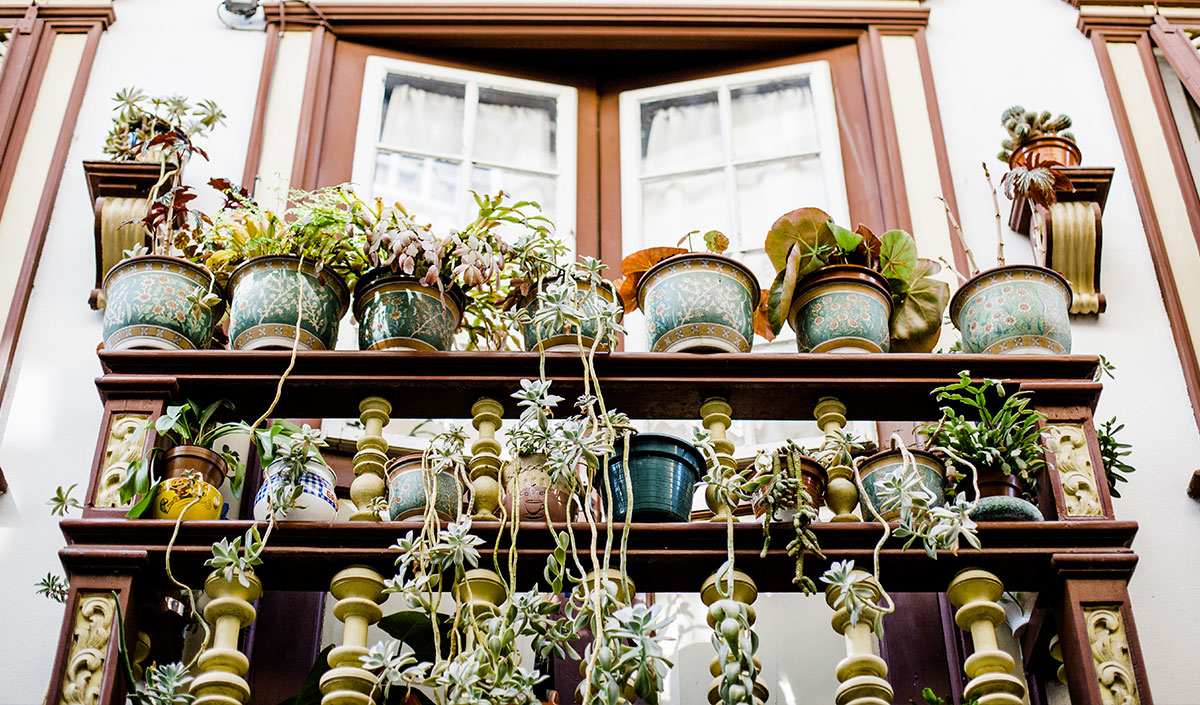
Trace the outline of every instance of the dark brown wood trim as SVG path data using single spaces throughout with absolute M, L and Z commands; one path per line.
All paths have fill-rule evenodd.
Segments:
M 1151 39 L 1156 46 L 1160 48 L 1179 78 L 1181 83 L 1195 101 L 1200 105 L 1200 54 L 1192 44 L 1186 34 L 1161 16 L 1156 16 L 1154 22 L 1149 29 Z
M 1200 469 L 1197 469 L 1189 480 L 1187 491 L 1188 496 L 1196 500 L 1200 500 Z
M 15 173 L 20 154 L 49 60 L 53 42 L 53 33 L 46 28 L 44 21 L 35 20 L 29 43 L 30 63 L 20 95 L 19 103 L 13 105 L 13 120 L 7 136 L 7 142 L 0 147 L 0 155 L 3 159 L 0 163 L 0 214 L 2 214 Z
M 242 186 L 248 190 L 253 192 L 260 162 L 267 106 L 274 69 L 277 57 L 280 37 L 278 25 L 272 24 L 267 26 L 264 56 L 262 65 L 246 155 L 246 161 L 242 179 Z
M 22 9 L 22 15 L 5 17 L 0 22 L 0 26 L 10 31 L 4 61 L 0 66 L 0 165 L 6 164 L 7 145 L 15 125 L 24 94 L 31 85 L 29 79 L 36 56 L 37 43 L 41 36 L 41 24 L 37 22 L 37 6 L 30 6 Z M 18 8 L 11 7 L 6 10 L 10 12 Z
M 325 185 L 317 182 L 323 133 L 327 122 L 326 116 L 329 105 L 330 82 L 333 69 L 335 45 L 338 39 L 323 26 L 316 26 L 312 33 L 304 92 L 300 110 L 296 149 L 290 181 L 291 187 L 310 190 Z
M 883 166 L 881 170 L 881 199 L 884 204 L 886 220 L 884 227 L 912 231 L 912 226 L 900 156 L 897 130 L 887 81 L 879 28 L 872 27 L 867 33 L 865 42 L 860 42 L 860 47 L 867 44 L 863 59 L 864 80 L 868 93 L 868 104 L 871 108 L 873 134 L 877 158 Z
M 1114 36 L 1102 31 L 1092 31 L 1090 37 L 1095 51 L 1128 168 L 1136 200 L 1141 214 L 1149 249 L 1180 360 L 1196 423 L 1200 426 L 1200 370 L 1179 295 L 1150 194 L 1143 165 L 1134 140 L 1128 114 L 1125 109 L 1107 47 L 1108 41 L 1145 41 L 1145 34 L 1137 35 L 1119 33 Z
M 602 152 L 600 126 L 601 114 L 601 104 L 596 84 L 577 86 L 577 119 L 576 138 L 577 142 L 575 232 L 577 255 L 603 259 L 603 245 L 600 232 L 601 215 L 600 156 Z M 619 278 L 619 261 L 615 266 L 610 262 L 609 278 Z
M 12 301 L 0 340 L 0 405 L 4 399 L 19 335 L 27 308 L 71 140 L 101 34 L 114 18 L 112 6 L 89 6 L 75 14 L 68 13 L 76 6 L 54 6 L 43 26 L 46 35 L 38 45 L 38 57 L 29 79 L 40 84 L 54 43 L 53 36 L 59 33 L 87 33 L 86 43 L 72 87 L 39 202 L 38 209 L 14 292 Z M 14 129 L 10 145 L 22 142 L 36 98 L 29 99 L 37 94 L 31 83 L 22 94 L 29 104 L 27 114 L 25 104 L 21 109 L 26 116 L 23 123 Z M 3 205 L 18 160 L 9 154 L 1 169 L 8 170 L 7 176 L 0 170 L 0 210 Z M 39 13 L 51 9 L 40 6 Z

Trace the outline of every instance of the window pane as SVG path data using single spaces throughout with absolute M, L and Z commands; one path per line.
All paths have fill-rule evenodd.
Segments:
M 642 174 L 672 173 L 721 164 L 724 159 L 717 92 L 699 94 L 644 103 L 640 109 Z
M 785 160 L 738 168 L 736 175 L 739 211 L 739 241 L 731 242 L 731 248 L 739 250 L 761 249 L 766 235 L 772 224 L 781 214 L 802 206 L 828 207 L 819 157 L 809 157 Z
M 723 171 L 715 170 L 698 174 L 650 180 L 642 185 L 643 232 L 645 242 L 657 245 L 673 245 L 680 237 L 693 230 L 705 231 L 714 229 L 729 232 L 727 190 Z
M 511 195 L 516 199 L 534 201 L 541 205 L 545 216 L 553 221 L 556 215 L 556 179 L 552 177 L 476 165 L 472 168 L 471 179 L 471 188 L 480 194 L 493 194 L 502 189 Z M 473 199 L 470 199 L 470 207 L 474 207 Z
M 816 151 L 818 144 L 809 78 L 805 77 L 780 81 L 773 81 L 731 90 L 734 159 L 740 161 Z
M 465 85 L 397 74 L 388 74 L 381 121 L 380 142 L 390 147 L 450 155 L 461 155 L 465 100 Z
M 533 170 L 554 170 L 556 163 L 556 102 L 554 98 L 501 91 L 480 87 L 475 132 L 475 159 Z
M 443 234 L 448 227 L 460 227 L 455 210 L 455 201 L 459 168 L 459 163 L 430 158 L 388 153 L 378 153 L 376 159 L 376 165 L 374 177 L 374 194 L 388 202 L 398 201 L 420 221 L 432 223 Z

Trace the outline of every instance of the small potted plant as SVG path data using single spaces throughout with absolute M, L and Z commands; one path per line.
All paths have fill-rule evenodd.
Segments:
M 869 502 L 884 519 L 895 520 L 900 516 L 900 505 L 886 506 L 882 489 L 890 478 L 909 467 L 917 474 L 919 489 L 927 495 L 925 506 L 930 508 L 943 506 L 947 468 L 939 456 L 925 449 L 900 446 L 893 442 L 893 447 L 883 450 L 859 461 L 857 469 L 865 494 L 859 502 Z M 865 514 L 871 513 L 864 509 Z
M 968 463 L 975 471 L 978 478 L 979 505 L 972 515 L 981 520 L 1042 520 L 1039 510 L 1024 498 L 1033 496 L 1038 474 L 1044 466 L 1046 449 L 1043 443 L 1041 425 L 1044 415 L 1029 407 L 1030 400 L 1026 392 L 1008 393 L 1002 383 L 989 379 L 974 381 L 967 372 L 961 372 L 958 382 L 934 390 L 937 400 L 945 403 L 941 420 L 920 426 L 918 432 L 927 439 L 926 446 L 946 456 L 947 478 L 954 482 L 962 477 L 961 466 Z
M 937 342 L 950 286 L 934 277 L 941 269 L 936 262 L 918 257 L 914 238 L 903 230 L 891 230 L 878 237 L 862 224 L 853 232 L 834 223 L 827 213 L 815 208 L 800 208 L 778 218 L 765 239 L 765 249 L 777 271 L 762 317 L 773 334 L 778 333 L 786 319 L 796 333 L 799 352 L 929 352 Z
M 1011 168 L 1023 164 L 1029 164 L 1035 156 L 1042 161 L 1051 161 L 1064 166 L 1079 166 L 1081 154 L 1072 134 L 1066 131 L 1072 124 L 1071 118 L 1063 113 L 1054 118 L 1049 111 L 1026 111 L 1022 106 L 1016 105 L 1004 111 L 1001 118 L 1001 123 L 1008 133 L 1008 138 L 1002 141 L 1002 149 L 997 158 Z
M 423 516 L 430 505 L 442 521 L 450 522 L 458 520 L 463 499 L 462 478 L 466 468 L 466 460 L 463 454 L 466 436 L 459 427 L 454 426 L 432 439 L 426 452 L 406 455 L 390 461 L 387 466 L 388 496 L 388 513 L 392 522 Z
M 974 259 L 957 222 L 944 200 L 948 216 L 967 257 L 971 277 L 965 281 L 951 299 L 949 308 L 951 320 L 961 334 L 963 351 L 971 353 L 1013 354 L 1068 354 L 1071 348 L 1071 333 L 1069 315 L 1072 294 L 1069 282 L 1059 273 L 1046 267 L 1025 264 L 1007 265 L 1004 258 L 1002 224 L 997 193 L 985 163 L 983 169 L 992 194 L 996 220 L 997 267 L 980 272 L 975 266 Z M 1043 165 L 1046 174 L 1053 180 L 1054 173 Z M 1014 188 L 1023 188 L 1014 182 Z
M 771 498 L 775 484 L 780 481 L 797 480 L 808 495 L 810 503 L 818 507 L 824 504 L 825 490 L 828 484 L 828 475 L 825 465 L 806 449 L 789 440 L 785 445 L 776 449 L 767 456 L 771 464 L 768 470 L 770 480 L 753 494 L 752 507 L 756 517 L 765 517 L 764 521 L 791 520 L 790 512 L 795 511 L 794 503 L 778 507 L 772 506 Z
M 182 96 L 148 96 L 140 88 L 128 87 L 118 91 L 113 100 L 117 105 L 111 128 L 106 138 L 103 153 L 114 161 L 143 161 L 158 162 L 180 168 L 193 152 L 185 147 L 198 137 L 204 136 L 223 123 L 226 116 L 216 103 L 210 100 L 202 100 L 194 105 Z M 160 140 L 157 144 L 147 147 L 149 142 L 173 132 L 180 138 L 167 144 Z
M 327 445 L 321 432 L 306 425 L 301 428 L 292 423 L 276 419 L 267 429 L 256 429 L 251 436 L 266 477 L 255 496 L 253 514 L 256 521 L 267 521 L 273 517 L 276 521 L 333 521 L 339 508 L 335 492 L 336 478 L 318 449 Z
M 154 446 L 141 458 L 131 463 L 118 492 L 122 503 L 129 503 L 139 495 L 143 498 L 126 513 L 131 518 L 141 517 L 149 508 L 154 519 L 177 519 L 183 512 L 185 520 L 220 518 L 223 504 L 219 488 L 228 476 L 235 495 L 240 493 L 245 468 L 237 453 L 224 446 L 219 450 L 212 449 L 213 443 L 226 436 L 244 431 L 242 424 L 235 422 L 218 422 L 215 417 L 223 410 L 233 411 L 233 404 L 227 400 L 220 400 L 203 407 L 190 400 L 178 405 L 168 406 L 163 414 L 136 430 L 135 436 L 153 428 L 166 446 Z M 153 472 L 157 466 L 162 474 Z
M 607 483 L 602 485 L 611 495 L 613 505 L 612 520 L 624 521 L 628 507 L 632 502 L 632 520 L 646 522 L 685 522 L 689 520 L 695 486 L 705 474 L 707 465 L 704 455 L 695 445 L 683 439 L 666 434 L 652 433 L 637 433 L 617 440 L 612 453 L 606 461 Z M 632 492 L 626 485 L 627 474 Z
M 290 190 L 286 208 L 278 214 L 260 206 L 226 180 L 214 179 L 209 183 L 227 196 L 225 205 L 212 219 L 211 225 L 179 245 L 189 259 L 206 264 L 221 280 L 227 280 L 231 298 L 229 332 L 231 349 L 291 349 L 298 335 L 300 350 L 332 349 L 336 345 L 338 325 L 349 304 L 350 288 L 367 264 L 361 254 L 364 225 L 362 204 L 345 186 L 333 186 L 311 192 Z
M 728 248 L 728 237 L 717 231 L 708 231 L 703 237 L 707 252 L 696 252 L 680 247 L 655 247 L 632 253 L 623 259 L 621 267 L 623 278 L 618 290 L 626 312 L 640 308 L 645 315 L 650 347 L 653 352 L 750 352 L 755 331 L 755 314 L 763 295 L 756 278 L 748 267 L 722 254 Z M 684 244 L 695 233 L 689 233 L 678 244 Z

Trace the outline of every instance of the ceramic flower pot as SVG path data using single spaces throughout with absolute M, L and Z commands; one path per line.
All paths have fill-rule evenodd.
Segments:
M 860 502 L 868 503 L 885 519 L 891 521 L 899 518 L 899 510 L 884 511 L 878 484 L 894 473 L 902 470 L 904 463 L 903 455 L 900 450 L 886 450 L 868 457 L 859 463 L 859 473 L 866 496 L 860 498 Z M 937 457 L 930 453 L 915 449 L 910 451 L 923 486 L 933 494 L 935 498 L 931 506 L 941 506 L 943 502 L 943 495 L 945 483 L 945 466 Z M 864 503 L 863 509 L 864 519 L 869 520 L 873 515 Z
M 103 284 L 105 305 L 104 322 L 104 346 L 109 349 L 128 349 L 141 348 L 174 350 L 207 348 L 211 340 L 213 329 L 223 314 L 224 302 L 210 308 L 193 304 L 187 300 L 198 288 L 222 295 L 205 268 L 176 257 L 145 255 L 124 260 L 109 270 Z
M 811 273 L 800 282 L 787 319 L 797 337 L 797 345 L 800 352 L 827 353 L 849 352 L 854 353 L 872 352 L 876 353 L 889 351 L 892 302 L 887 280 L 876 271 L 858 265 L 830 265 Z
M 563 522 L 572 520 L 572 514 L 567 507 L 578 510 L 579 506 L 577 501 L 573 506 L 569 505 L 570 495 L 569 487 L 565 481 L 553 486 L 544 466 L 546 459 L 544 455 L 536 454 L 527 456 L 520 456 L 508 463 L 504 469 L 506 495 L 503 500 L 508 516 L 517 516 L 520 522 L 545 523 L 547 514 L 552 522 Z
M 310 461 L 300 479 L 303 492 L 301 497 L 293 508 L 285 513 L 277 511 L 276 519 L 282 521 L 308 521 L 329 522 L 335 518 L 338 508 L 338 501 L 335 493 L 336 479 L 334 473 L 327 466 L 315 461 Z M 256 521 L 268 521 L 270 514 L 269 497 L 283 482 L 281 473 L 284 467 L 281 460 L 266 468 L 266 477 L 255 497 L 253 508 L 253 514 Z
M 1081 162 L 1081 153 L 1077 145 L 1073 140 L 1056 135 L 1035 137 L 1012 152 L 1009 161 L 1010 168 L 1020 165 L 1028 165 L 1032 163 L 1035 156 L 1042 162 L 1051 161 L 1069 167 L 1079 166 Z
M 369 273 L 360 280 L 356 288 L 354 313 L 359 323 L 359 346 L 361 350 L 406 349 L 429 351 L 450 349 L 454 334 L 460 325 L 465 300 L 462 292 L 455 284 L 444 291 L 421 284 L 415 277 L 393 274 L 390 269 L 380 268 Z
M 688 522 L 692 506 L 693 491 L 706 466 L 702 453 L 688 441 L 666 434 L 640 433 L 630 437 L 628 472 L 632 487 L 632 520 L 639 522 Z M 625 479 L 623 441 L 617 440 L 614 454 L 608 458 L 606 488 L 612 493 L 613 521 L 623 523 L 629 500 Z
M 971 518 L 977 521 L 1042 521 L 1044 518 L 1038 507 L 1024 498 L 1027 493 L 1022 481 L 1019 477 L 1006 474 L 998 470 L 986 469 L 979 472 L 978 480 L 979 488 L 977 507 L 971 512 Z M 968 499 L 975 499 L 975 491 L 969 476 L 960 481 L 958 490 L 964 493 Z
M 1068 354 L 1071 348 L 1071 334 L 1069 316 L 1071 293 L 1069 284 L 1059 273 L 1043 267 L 1028 265 L 1010 265 L 989 270 L 969 279 L 952 297 L 949 308 L 951 319 L 961 334 L 963 350 L 969 353 L 1008 354 L 1013 353 Z
M 824 505 L 824 493 L 828 483 L 828 475 L 824 466 L 813 458 L 797 453 L 793 455 L 784 453 L 780 458 L 781 470 L 785 470 L 793 477 L 799 477 L 804 488 L 811 498 L 813 507 L 818 509 Z M 764 501 L 765 491 L 759 491 L 752 497 L 752 507 L 756 517 L 761 517 L 766 514 L 767 506 Z M 785 521 L 790 520 L 795 511 L 794 506 L 786 509 L 778 509 L 770 520 L 775 521 Z
M 757 279 L 746 266 L 727 257 L 708 253 L 686 253 L 663 260 L 647 271 L 638 284 L 637 301 L 646 318 L 649 343 L 653 352 L 750 352 L 753 341 L 754 317 L 761 293 Z
M 302 268 L 300 258 L 289 255 L 268 255 L 249 259 L 231 273 L 229 283 L 232 298 L 229 330 L 230 348 L 243 350 L 266 349 L 291 349 L 296 335 L 296 320 L 300 318 L 299 350 L 333 349 L 336 344 L 338 325 L 349 304 L 349 292 L 341 277 L 326 268 L 318 278 L 314 264 L 305 259 Z
M 584 350 L 590 350 L 597 331 L 595 321 L 585 321 L 578 331 L 574 325 L 555 326 L 548 323 L 537 325 L 528 324 L 521 327 L 525 349 L 532 352 L 541 349 L 548 351 L 578 351 L 581 340 Z M 617 296 L 611 284 L 596 286 L 589 282 L 576 279 L 579 305 L 588 317 L 595 317 L 602 299 L 615 304 Z M 537 311 L 536 293 L 532 293 L 521 303 L 531 316 Z M 595 349 L 599 352 L 609 352 L 609 346 L 601 344 Z M 553 281 L 546 281 L 543 286 L 549 285 Z
M 427 501 L 421 454 L 409 454 L 389 461 L 387 466 L 389 514 L 392 521 L 423 517 Z M 442 472 L 436 475 L 436 481 L 433 487 L 434 508 L 438 516 L 445 522 L 454 521 L 458 518 L 462 500 L 462 487 L 452 473 Z
M 187 477 L 167 478 L 155 488 L 155 497 L 151 504 L 151 517 L 155 519 L 178 520 L 182 514 L 184 520 L 215 520 L 221 518 L 223 503 L 222 497 L 217 486 L 191 476 Z

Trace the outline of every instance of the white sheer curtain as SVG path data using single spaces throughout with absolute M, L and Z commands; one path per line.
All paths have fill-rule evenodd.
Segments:
M 403 83 L 392 88 L 383 116 L 380 138 L 382 145 L 450 155 L 461 155 L 465 101 L 462 96 L 424 90 L 416 86 Z
M 811 89 L 807 78 L 792 81 L 735 89 L 731 93 L 732 130 L 735 161 L 757 159 L 816 150 L 819 143 L 816 128 Z
M 646 107 L 652 111 L 649 123 L 645 128 L 642 173 L 680 172 L 718 164 L 723 160 L 719 106 L 716 93 L 699 96 L 685 104 L 668 103 L 656 108 Z
M 508 165 L 519 168 L 541 170 L 555 169 L 556 159 L 554 144 L 554 123 L 550 111 L 543 108 L 488 102 L 480 99 L 476 120 L 475 150 L 476 158 L 483 161 Z

